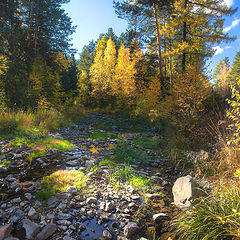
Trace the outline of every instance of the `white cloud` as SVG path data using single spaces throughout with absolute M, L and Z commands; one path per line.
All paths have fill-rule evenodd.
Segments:
M 215 54 L 213 55 L 217 55 L 223 53 L 224 49 L 219 46 L 215 46 L 217 47 L 213 47 L 213 50 L 215 50 Z
M 233 5 L 234 1 L 235 0 L 224 0 L 224 3 L 229 7 L 231 7 Z
M 240 19 L 237 19 L 233 20 L 231 25 L 223 29 L 223 33 L 224 31 L 225 33 L 230 31 L 231 29 L 235 27 L 240 23 Z
M 226 46 L 226 49 L 231 49 L 233 47 L 231 46 Z

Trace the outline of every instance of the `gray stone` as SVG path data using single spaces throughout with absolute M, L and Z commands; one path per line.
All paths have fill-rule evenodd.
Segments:
M 78 166 L 79 165 L 79 161 L 77 160 L 72 160 L 74 161 L 70 161 L 66 162 L 66 165 L 74 167 L 74 166 Z
M 107 202 L 106 204 L 105 211 L 110 212 L 114 210 L 115 210 L 116 206 L 111 202 Z
M 69 236 L 65 236 L 64 238 L 63 236 L 63 240 L 75 240 L 75 239 Z
M 10 234 L 12 230 L 13 226 L 12 222 L 11 224 L 6 225 L 0 228 L 0 240 L 2 240 L 8 237 Z
M 71 225 L 71 222 L 67 220 L 60 220 L 56 222 L 58 223 L 56 224 L 62 225 L 66 225 L 67 226 Z
M 167 214 L 163 213 L 157 213 L 159 214 L 154 214 L 153 217 L 153 219 L 155 223 L 160 223 L 158 222 L 164 221 L 169 219 L 169 216 Z
M 199 189 L 197 184 L 190 175 L 187 176 L 178 178 L 174 184 L 173 188 L 172 189 L 174 200 L 174 204 L 179 207 L 182 208 L 190 207 L 192 202 L 192 199 L 197 196 L 197 193 Z
M 23 228 L 25 229 L 26 233 L 26 239 L 31 239 L 35 238 L 35 237 L 39 232 L 41 228 L 40 227 L 38 224 L 32 222 L 28 219 L 24 219 L 23 222 Z
M 136 223 L 134 222 L 130 222 L 125 226 L 124 231 L 124 236 L 127 238 L 131 238 L 135 236 L 139 233 L 140 229 Z
M 31 207 L 28 212 L 28 217 L 33 220 L 37 220 L 39 216 L 38 215 L 38 214 L 34 208 L 32 207 Z
M 102 235 L 103 237 L 103 239 L 107 240 L 111 240 L 113 237 L 111 233 L 107 230 L 104 230 Z
M 41 232 L 37 235 L 37 239 L 40 240 L 45 240 L 51 236 L 55 233 L 57 229 L 57 225 L 53 223 L 49 223 L 51 224 L 46 225 Z
M 59 212 L 57 216 L 58 219 L 63 220 L 67 220 L 71 218 L 71 214 L 70 214 Z
M 76 193 L 78 191 L 76 187 L 72 186 L 69 186 L 66 190 L 66 192 L 71 193 Z
M 89 197 L 88 199 L 87 197 L 86 203 L 89 204 L 93 204 L 91 203 L 96 204 L 97 204 L 97 199 L 94 197 Z
M 20 221 L 24 213 L 23 214 L 23 210 L 22 212 L 19 208 L 14 214 L 11 218 L 10 216 L 10 219 L 12 223 L 16 223 Z

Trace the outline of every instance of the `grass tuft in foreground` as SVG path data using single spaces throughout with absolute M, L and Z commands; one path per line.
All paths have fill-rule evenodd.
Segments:
M 240 239 L 240 188 L 231 186 L 221 186 L 214 190 L 213 194 L 203 199 L 189 210 L 180 215 L 176 221 L 174 222 L 177 227 L 176 234 L 178 238 L 176 239 L 209 240 L 221 240 Z
M 85 190 L 87 186 L 87 176 L 85 176 L 83 172 L 76 170 L 59 170 L 44 178 L 43 179 L 42 185 L 43 189 L 37 194 L 37 198 L 41 200 L 45 200 L 53 195 L 57 192 L 65 192 L 69 186 L 73 186 L 78 189 L 79 193 Z

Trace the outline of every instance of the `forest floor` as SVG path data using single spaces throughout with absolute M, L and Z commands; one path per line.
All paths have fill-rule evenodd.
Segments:
M 88 240 L 99 239 L 127 239 L 168 239 L 170 222 L 177 211 L 173 204 L 171 188 L 179 173 L 173 170 L 169 163 L 168 157 L 160 147 L 164 139 L 155 131 L 146 125 L 127 119 L 117 118 L 103 113 L 89 112 L 76 124 L 45 136 L 30 136 L 23 138 L 0 140 L 0 226 L 7 226 L 0 231 L 0 239 L 4 239 L 10 231 L 14 239 L 84 239 Z

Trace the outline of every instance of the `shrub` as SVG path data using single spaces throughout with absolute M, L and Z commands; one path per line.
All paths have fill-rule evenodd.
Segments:
M 240 239 L 240 191 L 239 187 L 227 186 L 221 186 L 214 189 L 213 194 L 205 198 L 201 199 L 199 203 L 194 206 L 190 209 L 181 214 L 174 222 L 177 228 L 176 232 L 176 236 L 180 239 L 203 240 L 212 240 L 216 239 L 221 240 Z
M 58 129 L 60 127 L 64 125 L 64 123 L 62 115 L 58 112 L 54 110 L 41 109 L 39 110 L 38 110 L 34 116 L 34 120 L 36 127 L 37 125 L 40 129 L 44 129 L 46 131 L 54 131 Z

